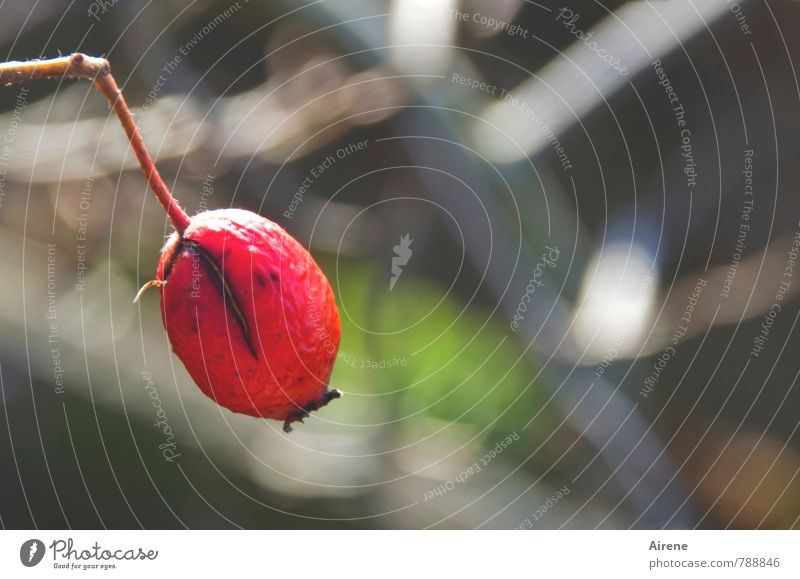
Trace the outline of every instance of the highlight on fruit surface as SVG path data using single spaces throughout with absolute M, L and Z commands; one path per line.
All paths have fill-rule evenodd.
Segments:
M 146 178 L 176 230 L 163 247 L 155 280 L 144 285 L 133 301 L 137 301 L 146 289 L 157 286 L 161 294 L 162 319 L 174 351 L 200 389 L 218 404 L 238 413 L 283 421 L 287 433 L 293 421 L 300 421 L 341 394 L 328 388 L 340 341 L 340 322 L 333 292 L 325 275 L 305 248 L 279 225 L 253 212 L 237 209 L 223 209 L 203 212 L 190 218 L 171 195 L 149 155 L 131 113 L 115 81 L 107 60 L 78 53 L 55 59 L 0 63 L 0 84 L 9 85 L 36 79 L 72 77 L 91 79 L 110 102 L 123 127 Z

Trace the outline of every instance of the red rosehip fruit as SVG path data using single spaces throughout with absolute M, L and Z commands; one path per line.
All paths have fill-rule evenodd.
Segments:
M 157 275 L 161 293 L 162 318 L 174 351 L 202 391 L 219 404 L 235 412 L 284 421 L 286 427 L 340 395 L 327 387 L 337 354 L 340 337 L 340 321 L 333 293 L 326 277 L 308 252 L 279 225 L 252 212 L 234 208 L 201 213 L 192 217 L 182 234 L 173 233 L 163 249 Z
M 174 199 L 156 169 L 123 96 L 114 79 L 107 60 L 77 53 L 55 59 L 0 63 L 0 85 L 10 85 L 36 79 L 72 77 L 91 79 L 111 104 L 122 125 L 148 182 L 176 230 L 163 248 L 156 280 L 145 285 L 136 297 L 135 302 L 148 287 L 159 286 L 162 297 L 162 318 L 173 349 L 201 390 L 220 405 L 238 413 L 284 421 L 284 431 L 290 431 L 290 424 L 341 395 L 338 391 L 327 389 L 340 342 L 340 323 L 333 293 L 326 277 L 308 252 L 280 226 L 250 211 L 231 209 L 208 211 L 189 218 Z

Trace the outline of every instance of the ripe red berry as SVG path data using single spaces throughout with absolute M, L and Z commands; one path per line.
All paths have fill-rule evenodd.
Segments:
M 115 81 L 106 60 L 77 53 L 70 56 L 38 61 L 0 63 L 0 84 L 13 84 L 41 78 L 77 77 L 91 79 L 112 104 L 149 183 L 176 230 L 163 248 L 156 280 L 145 285 L 135 299 L 148 287 L 159 286 L 162 296 L 162 318 L 174 350 L 202 391 L 221 405 L 235 412 L 284 421 L 284 430 L 290 431 L 290 424 L 341 395 L 327 387 L 338 350 L 340 331 L 338 312 L 328 280 L 308 252 L 280 226 L 256 214 L 236 209 L 208 211 L 189 218 L 167 189 L 147 151 L 131 113 Z
M 202 391 L 221 405 L 236 412 L 284 421 L 287 426 L 340 395 L 327 387 L 336 357 L 340 338 L 340 322 L 332 291 L 325 276 L 308 252 L 280 226 L 256 214 L 244 210 L 228 209 L 205 212 L 192 217 L 182 235 L 174 232 L 163 249 L 157 275 L 162 295 L 162 317 L 174 350 Z

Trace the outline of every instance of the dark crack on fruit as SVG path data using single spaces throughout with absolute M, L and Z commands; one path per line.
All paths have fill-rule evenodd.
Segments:
M 175 260 L 182 250 L 186 249 L 195 252 L 210 274 L 215 286 L 222 295 L 224 303 L 230 305 L 236 322 L 242 330 L 245 341 L 254 358 L 259 359 L 256 350 L 252 342 L 249 327 L 241 306 L 223 273 L 213 257 L 196 241 L 181 238 L 171 251 L 167 259 L 164 270 L 164 279 L 167 280 Z

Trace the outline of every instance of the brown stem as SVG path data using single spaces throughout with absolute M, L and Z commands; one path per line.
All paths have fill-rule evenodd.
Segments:
M 171 194 L 157 170 L 153 161 L 149 154 L 129 108 L 111 73 L 110 64 L 106 59 L 93 57 L 78 53 L 68 56 L 45 60 L 0 63 L 0 84 L 5 85 L 17 84 L 38 79 L 70 77 L 93 80 L 95 85 L 107 98 L 119 119 L 142 169 L 151 187 L 159 201 L 166 211 L 178 234 L 182 236 L 189 223 L 189 218 Z

